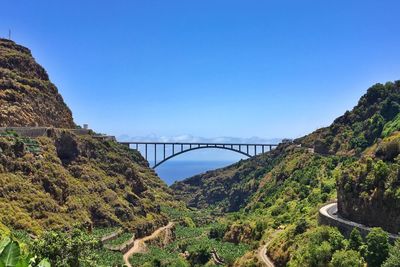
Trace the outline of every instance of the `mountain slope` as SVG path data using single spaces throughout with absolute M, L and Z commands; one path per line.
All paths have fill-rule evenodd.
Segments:
M 326 154 L 357 155 L 366 148 L 375 143 L 378 139 L 391 133 L 397 129 L 395 122 L 400 120 L 396 117 L 400 111 L 400 80 L 393 83 L 391 82 L 384 84 L 376 84 L 367 90 L 367 93 L 361 97 L 357 105 L 351 111 L 347 111 L 344 115 L 338 118 L 328 127 L 320 129 L 298 140 L 299 142 L 308 147 L 314 147 L 318 153 Z
M 260 178 L 268 172 L 276 161 L 283 156 L 278 152 L 281 152 L 281 147 L 278 147 L 277 149 L 267 154 L 257 156 L 249 160 L 242 160 L 237 163 L 227 167 L 215 170 L 209 171 L 204 174 L 197 175 L 186 180 L 174 183 L 171 188 L 178 199 L 185 201 L 190 207 L 203 208 L 210 206 L 218 206 L 222 211 L 227 212 L 235 211 L 239 210 L 251 195 L 257 191 Z
M 338 209 L 341 216 L 368 226 L 379 226 L 392 233 L 400 233 L 400 131 L 395 133 L 381 140 L 376 144 L 365 151 L 362 156 L 358 161 L 344 165 L 337 174 L 338 196 Z
M 40 65 L 36 63 L 29 49 L 16 44 L 10 40 L 0 39 L 0 127 L 9 126 L 51 126 L 59 128 L 75 128 L 70 109 L 66 105 L 54 84 L 51 83 L 46 72 Z
M 357 216 L 362 223 L 367 209 L 372 214 L 379 214 L 380 218 L 394 218 L 393 223 L 397 222 L 397 216 L 400 212 L 394 204 L 398 197 L 386 198 L 391 200 L 384 202 L 382 197 L 378 197 L 374 192 L 381 192 L 379 196 L 388 195 L 397 196 L 397 187 L 398 179 L 395 160 L 394 165 L 386 182 L 371 182 L 367 188 L 364 183 L 365 179 L 356 171 L 344 177 L 353 177 L 341 183 L 339 177 L 361 158 L 375 152 L 377 144 L 385 137 L 392 138 L 400 128 L 399 118 L 400 96 L 400 81 L 392 83 L 378 84 L 370 88 L 355 107 L 334 121 L 330 126 L 318 130 L 289 144 L 282 144 L 273 152 L 258 156 L 220 170 L 193 177 L 177 183 L 172 186 L 178 197 L 186 201 L 189 205 L 201 207 L 213 207 L 226 210 L 238 190 L 244 192 L 245 197 L 235 201 L 235 208 L 240 212 L 231 218 L 223 239 L 233 242 L 246 242 L 251 243 L 268 240 L 268 254 L 278 266 L 308 266 L 312 251 L 304 252 L 315 239 L 309 237 L 326 231 L 317 227 L 318 208 L 325 203 L 336 199 L 336 179 L 338 178 L 339 192 L 348 187 L 345 183 L 350 183 L 352 190 L 350 195 L 344 195 L 338 200 L 353 201 L 346 206 L 348 212 L 362 208 Z M 240 266 L 255 261 L 255 252 L 251 252 L 236 264 Z M 330 249 L 325 259 L 328 264 L 335 250 Z M 383 156 L 386 152 L 374 157 L 375 165 Z M 390 152 L 392 163 L 398 153 Z M 273 234 L 279 228 L 281 232 L 278 236 Z M 219 187 L 220 191 L 214 192 L 212 187 Z M 392 207 L 396 207 L 396 211 L 388 212 Z M 366 193 L 359 186 L 364 186 Z M 303 248 L 301 254 L 299 248 Z
M 160 210 L 161 205 L 177 205 L 166 184 L 157 176 L 140 154 L 114 141 L 100 138 L 93 133 L 78 135 L 74 131 L 60 128 L 74 128 L 74 124 L 70 110 L 63 101 L 55 86 L 49 81 L 46 71 L 35 62 L 28 49 L 7 40 L 0 39 L 0 126 L 52 126 L 58 128 L 47 131 L 46 136 L 34 138 L 22 137 L 13 132 L 0 132 L 0 226 L 15 230 L 20 229 L 36 234 L 49 229 L 69 229 L 75 225 L 98 226 L 121 226 L 134 232 L 138 236 L 147 234 L 157 227 L 166 223 L 168 219 Z
M 328 127 L 320 129 L 306 136 L 296 140 L 290 145 L 281 144 L 277 149 L 269 153 L 252 158 L 222 169 L 195 176 L 176 183 L 171 186 L 177 196 L 187 202 L 190 206 L 203 207 L 213 204 L 230 202 L 240 190 L 246 197 L 241 199 L 241 203 L 236 204 L 234 209 L 227 210 L 234 210 L 245 205 L 248 196 L 255 192 L 260 181 L 271 169 L 287 156 L 285 147 L 302 147 L 321 155 L 358 156 L 364 149 L 373 144 L 381 137 L 389 135 L 400 127 L 398 115 L 400 111 L 400 80 L 394 83 L 380 84 L 372 86 L 360 100 L 357 106 L 337 119 Z M 276 173 L 276 180 L 284 180 L 291 174 L 290 170 Z

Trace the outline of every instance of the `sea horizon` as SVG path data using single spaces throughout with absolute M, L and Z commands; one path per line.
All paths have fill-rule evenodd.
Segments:
M 158 175 L 168 186 L 172 185 L 176 181 L 181 181 L 187 178 L 209 171 L 225 167 L 235 163 L 240 160 L 218 160 L 214 161 L 208 160 L 177 160 L 164 163 L 165 164 L 158 166 L 155 170 Z

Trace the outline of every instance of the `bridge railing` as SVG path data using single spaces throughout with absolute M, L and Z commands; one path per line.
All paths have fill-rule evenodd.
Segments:
M 248 143 L 216 143 L 194 142 L 146 142 L 140 141 L 136 142 L 132 141 L 130 142 L 120 142 L 120 143 L 137 150 L 142 154 L 147 161 L 149 161 L 149 153 L 151 149 L 154 166 L 153 164 L 152 168 L 155 168 L 166 161 L 178 155 L 191 151 L 199 149 L 210 148 L 224 149 L 236 152 L 248 157 L 252 157 L 256 155 L 270 151 L 278 145 L 276 144 Z

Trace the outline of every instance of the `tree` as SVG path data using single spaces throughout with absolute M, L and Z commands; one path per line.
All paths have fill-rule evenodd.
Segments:
M 350 250 L 359 251 L 360 248 L 363 244 L 363 240 L 359 231 L 357 228 L 353 228 L 353 229 L 350 235 L 349 240 L 349 248 Z
M 389 252 L 389 256 L 385 262 L 383 263 L 382 267 L 396 267 L 400 266 L 400 240 L 398 240 L 394 243 L 396 244 L 390 248 Z
M 332 247 L 327 241 L 323 241 L 320 246 L 312 246 L 309 252 L 310 252 L 309 259 L 309 266 L 313 267 L 322 266 L 327 266 L 327 265 L 331 259 L 332 255 Z
M 209 238 L 210 238 L 218 240 L 222 240 L 222 239 L 224 236 L 227 228 L 226 225 L 220 224 L 215 224 L 210 230 L 209 234 Z
M 7 237 L 0 241 L 0 266 L 9 267 L 30 267 L 34 266 L 41 267 L 50 267 L 50 263 L 45 259 L 41 259 L 40 263 L 38 257 L 32 257 L 29 255 L 24 255 L 21 251 L 20 246 L 18 242 Z
M 74 266 L 78 267 L 81 266 L 96 266 L 96 261 L 98 256 L 94 250 L 98 249 L 101 245 L 100 241 L 95 238 L 88 235 L 85 231 L 76 228 L 69 232 L 54 231 L 46 232 L 40 239 L 33 241 L 32 249 L 37 256 L 44 258 L 48 258 L 53 266 L 61 267 Z
M 363 266 L 363 260 L 361 256 L 357 251 L 351 250 L 339 250 L 334 253 L 332 257 L 331 264 L 334 267 L 358 267 Z
M 367 246 L 366 259 L 369 267 L 379 267 L 385 260 L 388 257 L 389 249 L 388 234 L 380 228 L 373 228 L 366 238 L 367 242 L 366 243 Z
M 298 222 L 296 224 L 295 231 L 294 231 L 296 235 L 304 233 L 307 229 L 308 229 L 309 225 L 307 221 L 303 216 L 302 218 L 300 218 Z
M 203 265 L 209 261 L 210 257 L 210 253 L 208 247 L 205 245 L 200 245 L 190 252 L 189 250 L 190 255 L 188 258 L 189 262 L 193 265 Z

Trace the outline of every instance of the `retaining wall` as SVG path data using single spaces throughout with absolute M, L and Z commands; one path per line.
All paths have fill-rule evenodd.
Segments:
M 319 210 L 319 214 L 318 219 L 319 224 L 332 226 L 337 227 L 344 236 L 348 238 L 351 232 L 355 227 L 359 230 L 364 239 L 372 229 L 372 228 L 358 223 L 347 220 L 343 218 L 337 217 L 336 214 L 330 214 L 330 208 L 326 209 L 327 206 L 331 207 L 333 210 L 333 206 L 337 203 L 333 203 L 326 205 Z M 392 243 L 398 239 L 399 235 L 388 233 L 390 242 Z M 337 213 L 337 208 L 336 211 Z
M 78 135 L 83 135 L 90 134 L 92 131 L 89 129 L 64 129 L 49 127 L 0 127 L 0 133 L 3 133 L 7 131 L 12 131 L 23 137 L 27 137 L 36 138 L 42 136 L 50 137 L 54 135 L 56 132 L 67 131 L 71 132 Z

